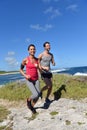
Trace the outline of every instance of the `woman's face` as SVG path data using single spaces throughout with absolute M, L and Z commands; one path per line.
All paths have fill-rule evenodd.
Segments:
M 36 51 L 35 47 L 34 46 L 30 46 L 29 50 L 29 54 L 33 56 L 34 56 L 34 55 Z

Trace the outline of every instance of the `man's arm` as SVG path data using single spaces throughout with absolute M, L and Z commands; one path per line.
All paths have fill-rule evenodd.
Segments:
M 39 69 L 42 70 L 41 64 L 40 63 L 42 58 L 42 54 L 41 53 L 38 57 L 38 59 Z
M 54 56 L 52 54 L 52 60 L 51 61 L 53 66 L 55 66 Z

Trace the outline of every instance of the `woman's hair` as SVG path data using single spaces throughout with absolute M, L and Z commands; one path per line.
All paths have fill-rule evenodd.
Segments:
M 46 44 L 50 44 L 51 43 L 46 41 L 43 45 L 44 48 L 46 45 Z
M 28 47 L 28 51 L 32 45 L 35 49 L 35 45 L 34 44 L 30 44 Z

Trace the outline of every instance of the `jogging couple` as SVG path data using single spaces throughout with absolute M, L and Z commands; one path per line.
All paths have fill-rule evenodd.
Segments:
M 46 42 L 43 44 L 44 50 L 41 54 L 40 53 L 37 59 L 35 56 L 36 48 L 34 44 L 30 44 L 28 47 L 29 56 L 28 56 L 24 59 L 23 60 L 20 67 L 20 73 L 26 78 L 26 82 L 28 87 L 32 94 L 31 97 L 27 98 L 27 105 L 28 107 L 32 112 L 34 115 L 36 112 L 36 111 L 34 107 L 35 103 L 37 102 L 39 97 L 42 97 L 43 91 L 46 90 L 47 90 L 47 94 L 45 100 L 46 103 L 50 102 L 49 97 L 52 91 L 52 74 L 50 70 L 50 63 L 52 63 L 52 65 L 55 65 L 54 57 L 52 53 L 50 53 L 50 48 L 51 50 L 50 43 L 48 42 Z M 39 78 L 39 73 L 37 72 L 40 72 L 42 78 L 45 83 L 45 85 L 40 91 Z M 26 67 L 26 72 L 24 72 L 24 67 Z

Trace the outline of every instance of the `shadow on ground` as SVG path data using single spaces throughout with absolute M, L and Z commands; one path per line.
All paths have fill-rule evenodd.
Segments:
M 57 100 L 61 98 L 62 93 L 63 89 L 66 93 L 66 85 L 62 84 L 64 85 L 61 85 L 61 86 L 58 90 L 53 93 L 54 97 L 54 100 Z
M 38 108 L 44 109 L 48 109 L 50 105 L 52 102 L 61 98 L 62 93 L 63 89 L 66 93 L 66 87 L 65 89 L 66 85 L 62 84 L 64 85 L 61 85 L 61 86 L 58 90 L 53 93 L 54 97 L 54 99 L 52 100 L 49 101 L 51 102 L 46 102 L 40 107 L 35 107 L 35 109 L 40 109 Z
M 40 109 L 38 108 L 44 109 L 48 109 L 50 105 L 54 100 L 50 100 L 49 104 L 48 102 L 46 102 L 40 107 L 35 107 L 35 109 Z

